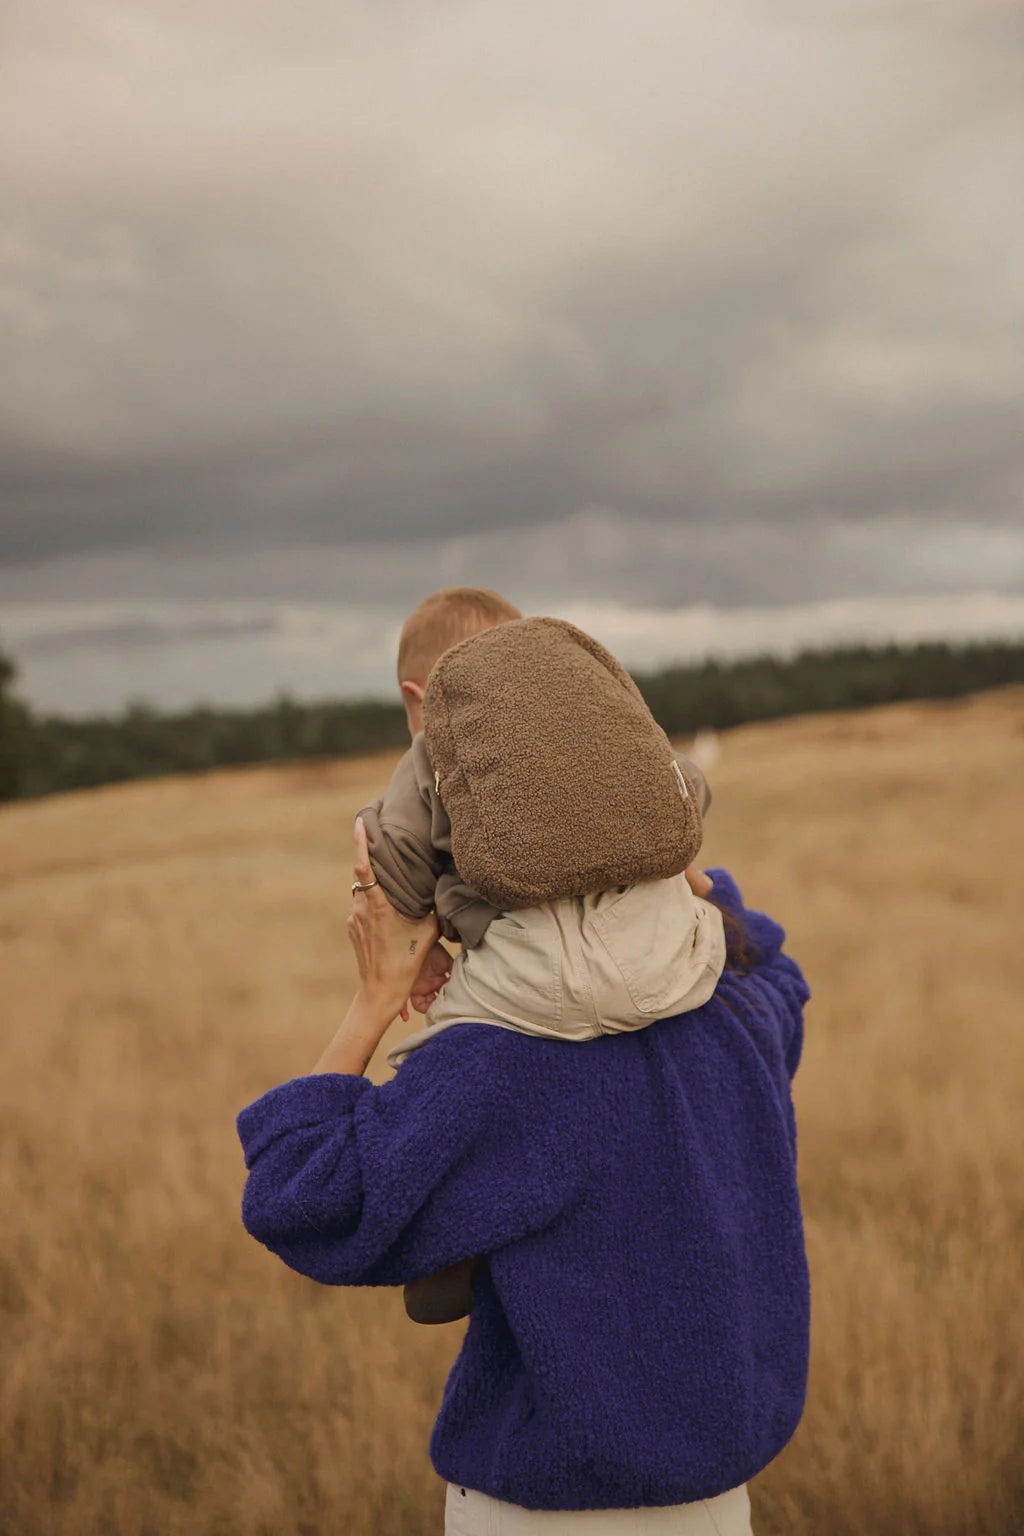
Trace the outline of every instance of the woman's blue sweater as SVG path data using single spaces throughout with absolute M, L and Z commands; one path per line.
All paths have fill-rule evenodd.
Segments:
M 809 1288 L 796 1175 L 796 1140 L 789 1084 L 800 1057 L 806 984 L 797 965 L 781 953 L 784 931 L 765 915 L 746 910 L 730 875 L 713 870 L 714 897 L 741 916 L 761 956 L 747 977 L 726 971 L 714 997 L 700 1009 L 632 1032 L 567 1043 L 478 1023 L 450 1027 L 407 1058 L 383 1086 L 356 1075 L 326 1074 L 297 1078 L 270 1090 L 237 1117 L 249 1173 L 242 1203 L 246 1229 L 298 1272 L 327 1284 L 400 1285 L 477 1254 L 471 1317 L 430 1440 L 431 1461 L 441 1478 L 532 1509 L 573 1510 L 672 1504 L 715 1496 L 750 1479 L 775 1457 L 796 1429 L 804 1403 L 808 1352 Z

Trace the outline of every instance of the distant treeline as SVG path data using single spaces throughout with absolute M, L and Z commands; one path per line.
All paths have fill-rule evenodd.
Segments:
M 403 707 L 375 701 L 301 703 L 285 696 L 257 709 L 236 710 L 202 707 L 170 715 L 136 704 L 118 716 L 76 720 L 37 715 L 15 697 L 13 666 L 0 655 L 0 799 L 15 799 L 127 780 L 234 765 L 345 756 L 404 745 L 408 740 Z M 1024 643 L 989 643 L 958 646 L 934 642 L 907 647 L 850 647 L 804 652 L 789 660 L 765 656 L 728 662 L 709 661 L 636 677 L 659 724 L 672 735 L 809 712 L 855 708 L 903 700 L 953 697 L 1024 680 Z
M 702 728 L 722 729 L 747 722 L 821 711 L 850 709 L 907 700 L 952 698 L 1024 680 L 1024 642 L 988 642 L 958 646 L 942 643 L 921 643 L 913 646 L 853 647 L 803 652 L 788 661 L 766 656 L 725 663 L 707 662 L 697 666 L 677 667 L 636 679 L 655 717 L 669 734 L 689 733 Z

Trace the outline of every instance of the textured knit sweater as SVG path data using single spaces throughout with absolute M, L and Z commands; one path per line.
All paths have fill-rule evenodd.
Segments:
M 529 1036 L 483 1024 L 455 1025 L 405 1060 L 385 1085 L 347 1073 L 300 1077 L 272 1089 L 237 1117 L 249 1173 L 242 1204 L 245 1227 L 292 1268 L 326 1284 L 400 1285 L 477 1254 L 471 1317 L 430 1438 L 430 1459 L 441 1478 L 532 1509 L 573 1510 L 673 1504 L 712 1497 L 749 1480 L 772 1460 L 793 1434 L 803 1409 L 808 1355 L 809 1288 L 796 1175 L 796 1133 L 789 1088 L 802 1046 L 802 1010 L 809 993 L 800 969 L 780 951 L 785 934 L 769 917 L 745 909 L 729 874 L 713 870 L 714 898 L 740 914 L 761 956 L 748 976 L 726 971 L 713 998 L 698 1010 L 633 1031 L 580 1043 Z

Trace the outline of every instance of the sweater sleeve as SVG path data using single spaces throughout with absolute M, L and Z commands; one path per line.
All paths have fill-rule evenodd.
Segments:
M 245 1228 L 290 1267 L 324 1284 L 401 1285 L 480 1253 L 487 1253 L 552 1223 L 572 1199 L 583 1175 L 571 1152 L 555 1135 L 558 1117 L 542 1092 L 524 1097 L 503 1089 L 502 1052 L 510 1049 L 503 1030 L 471 1025 L 449 1030 L 408 1057 L 391 1080 L 379 1086 L 360 1076 L 333 1073 L 297 1078 L 273 1088 L 240 1113 L 236 1122 L 248 1170 L 241 1211 Z M 479 1030 L 476 1041 L 452 1040 L 466 1029 Z

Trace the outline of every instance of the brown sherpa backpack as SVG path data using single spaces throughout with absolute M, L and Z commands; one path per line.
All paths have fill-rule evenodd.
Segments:
M 602 645 L 567 621 L 541 617 L 505 622 L 456 644 L 440 657 L 428 677 L 423 704 L 424 736 L 438 794 L 451 822 L 451 852 L 462 880 L 503 912 L 680 873 L 694 858 L 701 844 L 702 824 L 695 786 L 687 782 L 669 743 L 628 673 Z

